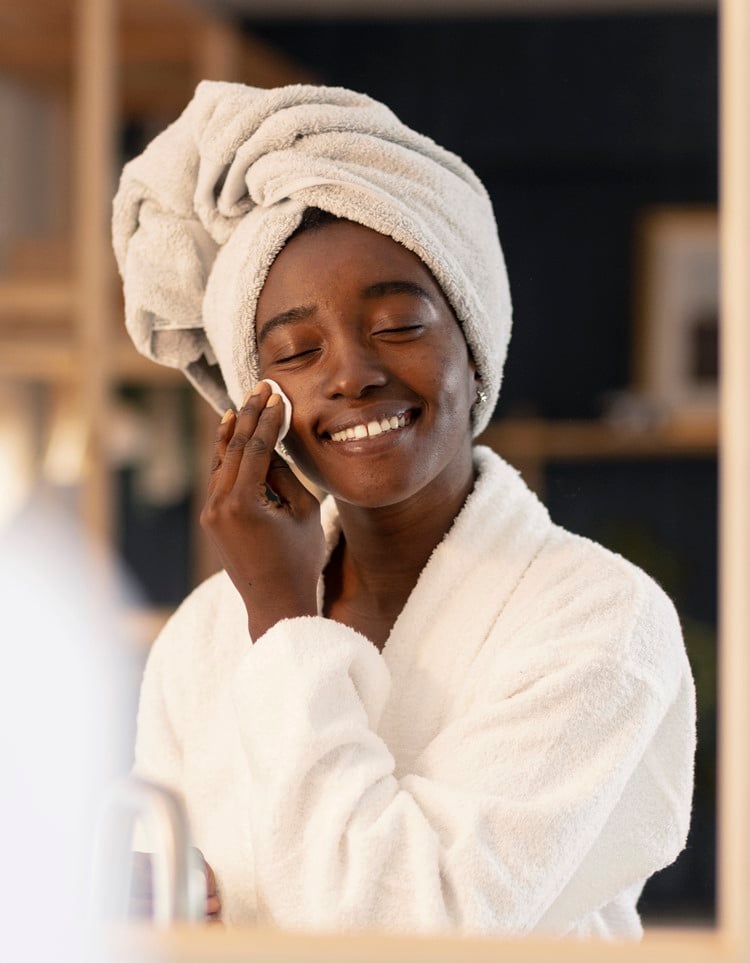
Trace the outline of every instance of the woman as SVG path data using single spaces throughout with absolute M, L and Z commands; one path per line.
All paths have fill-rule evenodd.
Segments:
M 694 742 L 694 692 L 676 614 L 659 587 L 624 559 L 559 528 L 509 465 L 472 441 L 487 423 L 497 398 L 510 328 L 510 298 L 491 206 L 478 179 L 458 158 L 402 125 L 385 107 L 357 93 L 319 86 L 271 91 L 204 82 L 182 117 L 125 170 L 115 207 L 115 246 L 124 280 L 128 326 L 141 351 L 180 368 L 226 414 L 219 425 L 203 519 L 226 568 L 194 591 L 168 624 L 149 655 L 139 713 L 135 771 L 173 787 L 185 800 L 196 842 L 215 873 L 224 921 L 275 924 L 285 928 L 636 937 L 642 932 L 636 906 L 644 881 L 683 849 L 689 822 Z M 277 447 L 283 412 L 280 396 L 262 378 L 272 378 L 293 402 L 291 431 Z M 329 496 L 321 505 L 296 479 L 275 446 Z

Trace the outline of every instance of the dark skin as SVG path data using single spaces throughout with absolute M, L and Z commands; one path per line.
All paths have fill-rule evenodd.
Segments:
M 381 649 L 433 550 L 444 536 L 473 486 L 470 414 L 476 395 L 476 374 L 461 330 L 435 279 L 417 257 L 391 239 L 344 220 L 292 238 L 271 267 L 256 309 L 256 328 L 261 377 L 273 377 L 293 402 L 292 428 L 284 443 L 303 474 L 335 498 L 342 524 L 342 539 L 326 565 L 324 615 L 358 630 Z M 318 503 L 273 451 L 284 411 L 266 383 L 258 384 L 237 413 L 228 412 L 219 428 L 202 523 L 216 544 L 225 567 L 246 605 L 251 639 L 257 639 L 281 619 L 317 614 L 316 587 L 326 559 Z M 348 428 L 361 434 L 363 425 L 390 424 L 401 419 L 399 427 L 353 438 L 340 435 Z M 277 498 L 267 497 L 267 484 Z

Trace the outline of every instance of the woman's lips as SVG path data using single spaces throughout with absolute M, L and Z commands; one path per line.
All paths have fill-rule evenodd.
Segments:
M 350 441 L 359 441 L 369 438 L 373 438 L 387 433 L 401 430 L 412 423 L 412 413 L 409 411 L 399 415 L 385 416 L 355 423 L 332 433 L 328 436 L 333 442 L 340 443 Z

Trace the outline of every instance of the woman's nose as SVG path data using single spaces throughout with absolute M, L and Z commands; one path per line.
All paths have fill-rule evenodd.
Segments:
M 324 388 L 327 396 L 332 398 L 337 397 L 360 398 L 373 388 L 384 386 L 388 381 L 388 375 L 376 352 L 366 345 L 350 341 L 329 352 Z

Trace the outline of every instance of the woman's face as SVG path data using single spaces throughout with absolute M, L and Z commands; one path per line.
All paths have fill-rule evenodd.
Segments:
M 461 329 L 433 276 L 416 256 L 391 239 L 354 223 L 341 220 L 298 235 L 285 246 L 271 267 L 257 306 L 256 329 L 261 376 L 276 379 L 293 403 L 292 426 L 284 445 L 306 476 L 337 499 L 364 507 L 394 505 L 429 487 L 438 496 L 445 486 L 465 485 L 471 469 L 470 410 L 476 396 L 474 369 Z

